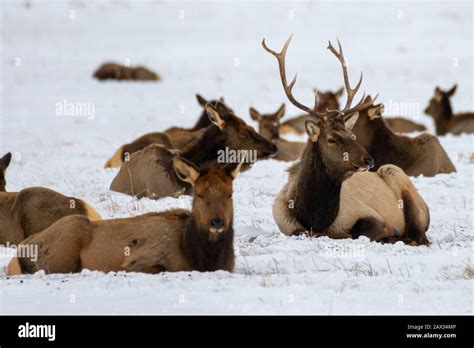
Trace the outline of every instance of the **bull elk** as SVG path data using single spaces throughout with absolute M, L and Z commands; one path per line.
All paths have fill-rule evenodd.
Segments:
M 110 168 L 114 167 L 119 168 L 123 162 L 128 160 L 131 154 L 140 150 L 152 144 L 161 144 L 168 148 L 181 150 L 201 137 L 203 132 L 202 130 L 211 124 L 204 107 L 208 101 L 197 93 L 196 97 L 198 102 L 203 108 L 203 110 L 196 124 L 191 128 L 172 127 L 162 132 L 154 132 L 145 134 L 131 142 L 123 145 L 117 149 L 112 157 L 108 160 L 104 166 L 104 168 Z M 215 104 L 217 100 L 213 100 L 209 102 Z M 218 100 L 223 102 L 223 97 Z
M 318 110 L 316 111 L 323 112 L 328 109 L 333 110 L 339 109 L 339 100 L 343 93 L 343 88 L 340 88 L 338 91 L 334 92 L 329 91 L 321 92 L 317 89 L 313 89 L 313 92 L 317 94 L 318 101 Z M 284 122 L 280 126 L 280 134 L 297 134 L 297 135 L 305 133 L 305 121 L 312 118 L 309 114 L 304 114 L 299 116 L 294 117 Z
M 450 90 L 444 91 L 437 87 L 435 89 L 434 95 L 430 100 L 428 105 L 425 110 L 425 113 L 432 117 L 434 121 L 437 135 L 443 135 L 450 133 L 457 135 L 464 133 L 474 133 L 474 113 L 470 112 L 458 113 L 454 114 L 451 106 L 450 99 L 456 91 L 457 85 L 454 85 Z
M 280 108 L 274 114 L 261 114 L 255 109 L 251 107 L 249 110 L 251 118 L 258 123 L 259 134 L 268 140 L 272 141 L 278 147 L 278 152 L 274 159 L 282 161 L 293 161 L 300 157 L 306 143 L 302 142 L 296 142 L 285 140 L 280 137 L 280 121 L 285 112 L 285 106 L 283 103 Z
M 240 164 L 223 166 L 215 163 L 204 169 L 198 167 L 183 158 L 174 157 L 173 166 L 177 176 L 182 180 L 193 186 L 195 192 L 191 212 L 183 209 L 176 209 L 158 213 L 150 213 L 136 217 L 96 221 L 92 221 L 86 217 L 77 215 L 64 218 L 44 231 L 29 238 L 22 242 L 20 247 L 37 246 L 38 254 L 36 261 L 18 254 L 9 264 L 7 274 L 13 275 L 43 270 L 47 273 L 66 273 L 79 272 L 83 269 L 95 270 L 104 272 L 121 271 L 150 273 L 188 271 L 210 271 L 223 270 L 231 272 L 234 267 L 232 183 L 240 169 Z
M 313 119 L 305 122 L 306 130 L 309 138 L 300 161 L 289 169 L 289 179 L 278 195 L 273 206 L 273 216 L 281 232 L 287 235 L 306 233 L 313 236 L 327 236 L 333 238 L 356 238 L 363 234 L 372 240 L 386 242 L 400 240 L 412 244 L 430 244 L 425 234 L 429 224 L 429 211 L 426 204 L 402 169 L 394 165 L 384 165 L 375 173 L 367 171 L 373 166 L 373 160 L 363 147 L 354 140 L 354 134 L 350 131 L 358 119 L 358 111 L 365 109 L 373 101 L 362 98 L 355 106 L 351 107 L 353 99 L 362 83 L 362 74 L 355 88 L 350 87 L 346 63 L 341 45 L 338 40 L 338 51 L 329 43 L 328 49 L 335 55 L 341 64 L 347 96 L 346 104 L 341 111 L 337 110 L 317 111 L 317 94 L 313 108 L 308 107 L 296 100 L 291 92 L 296 81 L 296 77 L 288 85 L 285 69 L 285 56 L 291 39 L 291 35 L 280 53 L 270 50 L 263 39 L 262 44 L 265 50 L 277 58 L 281 81 L 286 95 L 291 103 L 306 113 L 312 115 Z
M 156 73 L 146 68 L 141 66 L 135 67 L 126 66 L 115 63 L 110 62 L 102 64 L 94 73 L 93 76 L 99 80 L 106 80 L 110 79 L 117 80 L 129 80 L 152 81 L 160 81 L 161 77 Z
M 6 180 L 5 176 L 6 174 L 6 170 L 11 162 L 11 158 L 12 156 L 10 152 L 6 154 L 0 159 L 0 192 L 5 192 L 6 190 Z
M 386 120 L 381 116 L 384 108 L 383 104 L 372 105 L 360 111 L 358 119 L 352 131 L 356 136 L 357 142 L 363 146 L 373 158 L 375 164 L 372 170 L 376 172 L 382 165 L 389 164 L 393 164 L 404 170 L 407 175 L 412 176 L 433 176 L 437 174 L 456 172 L 455 168 L 436 136 L 428 134 L 422 134 L 413 138 L 406 136 L 397 134 L 386 124 Z M 370 101 L 370 95 L 366 98 Z
M 252 127 L 248 125 L 230 109 L 221 102 L 214 104 L 208 103 L 205 108 L 212 124 L 206 128 L 202 129 L 202 136 L 180 152 L 181 156 L 200 166 L 204 166 L 216 161 L 223 163 L 228 163 L 250 152 L 248 163 L 243 164 L 243 169 L 247 169 L 250 163 L 259 159 L 263 159 L 273 155 L 277 152 L 277 147 L 256 132 Z M 172 171 L 171 161 L 176 154 L 176 150 L 170 150 L 161 146 L 152 145 L 132 154 L 129 161 L 124 162 L 110 186 L 111 190 L 135 196 L 156 199 L 168 196 L 176 197 L 182 194 L 191 194 L 191 188 L 176 178 Z

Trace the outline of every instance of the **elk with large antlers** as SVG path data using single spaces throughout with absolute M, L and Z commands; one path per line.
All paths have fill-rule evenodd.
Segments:
M 350 106 L 362 82 L 362 74 L 355 88 L 351 88 L 342 48 L 338 40 L 338 51 L 329 43 L 328 47 L 341 63 L 347 95 L 347 100 L 342 110 L 317 111 L 317 96 L 313 108 L 309 108 L 296 100 L 291 92 L 296 81 L 296 77 L 288 85 L 285 70 L 285 56 L 291 39 L 291 35 L 280 53 L 270 50 L 263 39 L 262 44 L 265 50 L 277 58 L 282 84 L 287 97 L 298 108 L 314 116 L 314 121 L 308 120 L 305 125 L 309 138 L 300 161 L 289 169 L 289 180 L 278 195 L 273 206 L 273 215 L 281 232 L 287 235 L 306 233 L 315 236 L 327 236 L 333 238 L 356 238 L 363 234 L 372 240 L 391 242 L 399 240 L 415 245 L 429 244 L 426 234 L 429 224 L 429 209 L 403 170 L 394 165 L 381 166 L 376 173 L 367 172 L 373 165 L 373 160 L 362 146 L 356 142 L 351 130 L 358 118 L 358 111 L 366 108 L 369 104 L 364 95 L 355 106 Z

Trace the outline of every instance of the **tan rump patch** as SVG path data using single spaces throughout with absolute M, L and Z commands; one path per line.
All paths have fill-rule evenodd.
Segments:
M 122 162 L 122 158 L 123 146 L 122 146 L 118 149 L 117 149 L 113 156 L 108 160 L 104 166 L 104 168 L 118 168 L 121 166 Z
M 21 270 L 21 266 L 20 265 L 17 257 L 15 256 L 10 262 L 7 268 L 7 275 L 11 276 L 15 275 L 19 275 L 23 274 Z

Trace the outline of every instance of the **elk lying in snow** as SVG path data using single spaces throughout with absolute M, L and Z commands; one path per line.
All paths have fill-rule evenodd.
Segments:
M 450 133 L 457 135 L 464 133 L 474 133 L 474 112 L 459 113 L 453 114 L 451 106 L 450 99 L 456 91 L 457 85 L 454 85 L 450 90 L 446 92 L 437 87 L 436 86 L 434 94 L 425 110 L 425 113 L 431 116 L 435 123 L 436 131 L 438 135 L 443 135 Z
M 221 102 L 217 102 L 214 106 L 210 103 L 206 104 L 206 110 L 212 124 L 208 127 L 202 130 L 202 136 L 190 146 L 180 152 L 181 156 L 200 166 L 205 166 L 211 162 L 228 163 L 238 160 L 240 154 L 244 155 L 249 154 L 248 161 L 244 164 L 243 169 L 247 169 L 252 162 L 273 155 L 277 152 L 277 147 L 271 142 L 259 135 L 252 127 L 248 125 Z M 156 199 L 168 196 L 177 196 L 190 193 L 190 187 L 179 182 L 171 170 L 171 161 L 177 152 L 168 150 L 161 146 L 151 146 L 132 154 L 129 161 L 123 163 L 111 184 L 110 189 L 114 191 L 136 196 Z
M 106 163 L 103 168 L 120 167 L 123 162 L 129 159 L 131 154 L 140 150 L 151 144 L 161 144 L 168 148 L 181 150 L 201 137 L 203 132 L 202 130 L 211 124 L 204 107 L 207 100 L 198 94 L 196 96 L 199 104 L 203 107 L 203 112 L 194 126 L 195 127 L 189 128 L 171 127 L 163 132 L 152 132 L 141 136 L 130 143 L 121 146 Z M 214 100 L 209 102 L 214 104 L 218 101 Z M 223 97 L 218 100 L 223 102 Z
M 390 118 L 385 118 L 385 120 L 388 125 L 394 132 L 399 133 L 405 133 L 425 131 L 427 130 L 425 126 L 405 118 L 399 117 L 388 117 Z
M 115 63 L 104 63 L 94 72 L 93 77 L 94 77 L 100 80 L 114 79 L 115 80 L 142 80 L 140 81 L 151 80 L 157 81 L 161 80 L 160 76 L 157 73 L 153 72 L 146 68 L 141 66 L 135 67 L 131 67 L 122 65 Z
M 284 116 L 285 110 L 285 105 L 283 104 L 275 114 L 260 114 L 256 109 L 252 108 L 249 110 L 251 118 L 259 124 L 259 134 L 268 140 L 272 141 L 278 147 L 278 154 L 274 157 L 276 160 L 287 161 L 292 161 L 297 159 L 301 154 L 306 144 L 302 142 L 293 142 L 280 138 L 280 119 Z
M 233 271 L 234 266 L 232 182 L 240 169 L 240 165 L 224 166 L 215 163 L 206 169 L 198 169 L 195 165 L 177 156 L 173 161 L 173 166 L 177 176 L 194 187 L 195 193 L 191 212 L 183 209 L 176 209 L 158 213 L 152 213 L 130 218 L 92 221 L 86 217 L 78 215 L 64 218 L 44 231 L 25 240 L 20 246 L 38 246 L 37 261 L 18 255 L 11 260 L 6 273 L 13 275 L 24 273 L 33 273 L 39 270 L 43 270 L 48 273 L 62 273 L 79 272 L 83 269 L 88 269 L 106 272 L 117 271 L 142 272 L 149 273 L 188 271 L 214 271 L 218 270 Z
M 334 93 L 330 91 L 321 92 L 316 89 L 312 90 L 317 94 L 318 101 L 318 112 L 323 112 L 327 110 L 335 110 L 339 109 L 339 99 L 343 93 L 343 87 Z M 290 133 L 295 134 L 305 134 L 305 121 L 312 118 L 310 117 L 312 116 L 305 114 L 292 118 L 282 123 L 280 127 L 280 134 L 286 134 Z
M 267 47 L 264 39 L 262 43 L 264 49 L 277 58 L 282 82 L 287 97 L 296 107 L 313 116 L 314 121 L 308 120 L 305 124 L 309 138 L 300 161 L 290 168 L 288 183 L 282 188 L 273 205 L 273 215 L 280 231 L 287 235 L 306 233 L 316 236 L 327 236 L 333 238 L 356 238 L 363 234 L 372 240 L 389 242 L 400 240 L 412 244 L 430 244 L 425 234 L 429 224 L 429 209 L 403 170 L 394 165 L 387 165 L 380 167 L 377 173 L 367 172 L 373 164 L 373 160 L 362 146 L 355 141 L 351 130 L 357 120 L 358 111 L 367 107 L 367 102 L 364 97 L 352 108 L 351 103 L 362 81 L 362 75 L 354 90 L 350 85 L 342 48 L 339 42 L 339 52 L 329 43 L 329 48 L 341 63 L 347 95 L 347 100 L 343 110 L 329 110 L 323 113 L 317 111 L 317 96 L 314 108 L 309 108 L 296 100 L 292 94 L 292 89 L 296 81 L 296 77 L 288 85 L 285 69 L 285 55 L 292 36 L 290 36 L 279 54 Z
M 6 181 L 5 177 L 6 171 L 11 161 L 12 156 L 10 152 L 6 154 L 0 159 L 0 192 L 5 192 L 6 190 Z
M 71 215 L 84 215 L 93 220 L 100 220 L 100 216 L 92 207 L 82 200 L 72 197 L 68 197 L 49 189 L 40 187 L 30 187 L 17 192 L 0 192 L 0 244 L 9 243 L 15 244 L 19 243 L 27 237 L 39 232 L 51 225 L 55 222 L 63 217 Z
M 407 175 L 412 176 L 424 175 L 425 176 L 433 176 L 440 173 L 450 173 L 456 171 L 455 167 L 438 140 L 435 136 L 427 134 L 422 134 L 413 138 L 396 134 L 387 126 L 384 119 L 381 115 L 384 107 L 382 104 L 372 105 L 359 112 L 359 117 L 352 131 L 356 136 L 357 142 L 363 146 L 374 159 L 375 165 L 372 169 L 374 171 L 378 170 L 382 165 L 389 164 L 393 164 L 403 169 Z M 370 102 L 370 95 L 365 99 Z

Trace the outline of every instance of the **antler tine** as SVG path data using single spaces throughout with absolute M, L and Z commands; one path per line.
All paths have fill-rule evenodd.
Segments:
M 364 95 L 357 105 L 351 108 L 351 105 L 353 100 L 361 85 L 363 79 L 363 75 L 362 71 L 358 82 L 354 88 L 351 88 L 347 69 L 347 65 L 344 57 L 343 50 L 342 46 L 338 38 L 337 40 L 338 44 L 339 52 L 335 50 L 330 41 L 329 42 L 328 49 L 337 57 L 341 64 L 343 72 L 344 82 L 345 87 L 347 94 L 347 100 L 344 108 L 340 111 L 344 114 L 362 109 L 365 103 L 363 103 L 365 96 L 365 92 Z M 371 104 L 368 104 L 366 107 Z
M 266 44 L 265 39 L 262 40 L 262 45 L 265 50 L 277 58 L 279 68 L 281 81 L 286 95 L 290 102 L 297 107 L 302 110 L 317 117 L 321 115 L 316 111 L 317 105 L 317 95 L 315 92 L 315 105 L 312 109 L 297 101 L 292 94 L 292 90 L 296 82 L 297 73 L 289 85 L 288 85 L 286 74 L 285 60 L 286 56 L 286 52 L 288 48 L 291 41 L 293 35 L 290 35 L 283 47 L 281 52 L 279 53 L 269 48 Z

